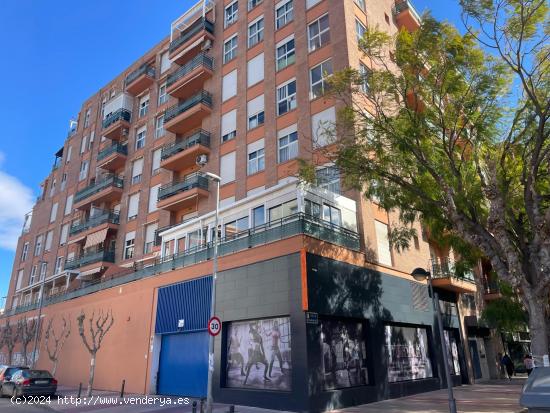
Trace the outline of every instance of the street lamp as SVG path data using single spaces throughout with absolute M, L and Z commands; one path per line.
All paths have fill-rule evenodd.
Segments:
M 449 409 L 450 413 L 457 413 L 456 404 L 453 393 L 453 389 L 449 367 L 449 350 L 445 339 L 441 314 L 439 306 L 439 300 L 438 293 L 433 290 L 431 273 L 422 268 L 415 268 L 411 274 L 415 280 L 421 282 L 427 280 L 434 310 L 436 314 L 441 344 L 443 351 L 443 355 L 444 367 L 447 385 Z

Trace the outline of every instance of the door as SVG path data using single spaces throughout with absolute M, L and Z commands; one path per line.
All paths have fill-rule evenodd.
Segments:
M 474 378 L 477 379 L 481 379 L 482 377 L 482 372 L 480 362 L 479 354 L 477 344 L 477 342 L 474 338 L 473 340 L 469 340 L 469 344 L 470 354 L 472 359 L 472 363 L 474 371 Z
M 193 397 L 206 397 L 207 389 L 208 347 L 208 334 L 205 330 L 199 332 L 168 334 L 162 336 L 160 355 L 158 378 L 158 394 L 167 395 Z

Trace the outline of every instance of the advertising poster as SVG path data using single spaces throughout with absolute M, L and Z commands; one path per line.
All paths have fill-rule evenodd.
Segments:
M 445 330 L 444 333 L 446 343 L 449 354 L 448 356 L 450 371 L 452 375 L 460 375 L 461 371 L 460 372 L 460 367 L 457 342 L 456 338 L 452 332 Z
M 227 351 L 226 386 L 236 388 L 250 388 L 270 390 L 291 391 L 291 375 L 292 371 L 291 352 L 290 317 L 273 318 L 230 323 L 227 332 Z
M 322 364 L 325 390 L 353 387 L 368 384 L 366 352 L 366 348 L 363 328 L 363 324 L 359 321 L 338 319 L 332 320 L 325 319 L 321 321 L 321 334 Z
M 386 346 L 388 357 L 388 382 L 395 382 L 422 379 L 433 377 L 431 362 L 429 358 L 427 332 L 425 328 L 417 327 L 409 327 L 388 325 L 385 330 Z

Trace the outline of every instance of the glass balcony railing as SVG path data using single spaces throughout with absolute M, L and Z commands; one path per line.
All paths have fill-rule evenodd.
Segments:
M 150 77 L 154 78 L 155 76 L 155 68 L 153 65 L 149 64 L 145 64 L 141 66 L 136 70 L 130 73 L 125 79 L 125 86 L 127 86 L 133 82 L 135 80 L 144 74 L 145 74 Z
M 189 148 L 197 145 L 201 145 L 210 148 L 210 133 L 203 130 L 200 130 L 185 138 L 164 146 L 161 152 L 161 160 L 167 159 Z
M 79 191 L 75 193 L 74 202 L 76 203 L 81 201 L 109 187 L 123 188 L 123 179 L 113 175 L 112 175 L 99 181 L 98 181 Z
M 184 192 L 196 188 L 200 188 L 208 190 L 208 178 L 200 174 L 196 174 L 179 181 L 175 181 L 169 184 L 160 187 L 158 191 L 158 201 L 166 199 L 179 193 Z
M 165 124 L 171 120 L 195 106 L 202 103 L 209 107 L 212 107 L 212 95 L 206 91 L 202 91 L 188 99 L 178 104 L 171 107 L 166 110 L 164 116 L 164 120 Z
M 110 146 L 100 151 L 97 156 L 97 160 L 98 162 L 108 157 L 109 156 L 114 153 L 118 153 L 126 156 L 128 152 L 127 150 L 127 146 L 126 144 L 122 144 L 117 142 Z
M 465 281 L 475 282 L 475 279 L 473 271 L 462 266 L 458 266 L 454 261 L 447 259 L 441 259 L 437 260 L 432 260 L 432 276 L 434 279 L 441 278 L 453 278 Z
M 395 2 L 395 4 L 393 8 L 393 12 L 394 16 L 397 16 L 404 11 L 408 10 L 415 18 L 418 22 L 422 21 L 421 17 L 417 11 L 416 10 L 411 1 L 407 0 L 400 0 Z
M 105 119 L 103 121 L 102 125 L 103 129 L 106 129 L 115 123 L 122 120 L 129 122 L 130 122 L 131 118 L 131 113 L 128 109 L 120 108 L 114 112 L 109 116 Z
M 203 53 L 201 53 L 183 65 L 176 71 L 167 77 L 167 87 L 169 87 L 175 83 L 180 79 L 184 77 L 195 69 L 199 67 L 203 66 L 208 69 L 213 70 L 213 58 Z
M 73 224 L 70 229 L 70 236 L 73 236 L 86 230 L 96 227 L 105 223 L 119 224 L 120 216 L 118 212 L 110 211 L 96 211 L 93 217 L 91 217 L 86 220 L 85 221 Z
M 205 18 L 200 18 L 186 29 L 181 32 L 180 36 L 175 39 L 170 43 L 169 47 L 169 51 L 172 52 L 179 48 L 183 44 L 192 38 L 193 36 L 202 31 L 207 31 L 210 33 L 214 33 L 214 24 Z
M 86 265 L 94 263 L 103 261 L 108 262 L 114 262 L 115 258 L 115 250 L 97 250 L 99 251 L 94 251 L 83 254 L 76 258 L 66 261 L 65 266 L 65 270 L 73 270 Z

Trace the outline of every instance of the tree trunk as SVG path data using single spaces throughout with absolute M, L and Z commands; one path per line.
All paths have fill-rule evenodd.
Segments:
M 24 363 L 25 366 L 29 366 L 28 360 L 27 347 L 25 344 L 26 343 L 23 343 L 22 348 L 22 355 Z
M 92 395 L 92 390 L 95 373 L 96 355 L 95 353 L 92 353 L 91 358 L 90 367 L 89 380 L 87 390 L 87 397 L 91 397 Z
M 549 344 L 547 320 L 545 318 L 545 308 L 546 302 L 542 299 L 533 297 L 532 299 L 528 301 L 529 305 L 529 325 L 531 341 L 531 351 L 537 363 L 542 363 L 542 356 L 548 354 L 549 354 Z
M 55 377 L 56 371 L 58 361 L 56 358 L 53 363 L 53 366 L 51 374 Z
M 9 359 L 8 363 L 11 365 L 13 365 L 13 349 L 9 349 L 8 352 L 8 359 Z

